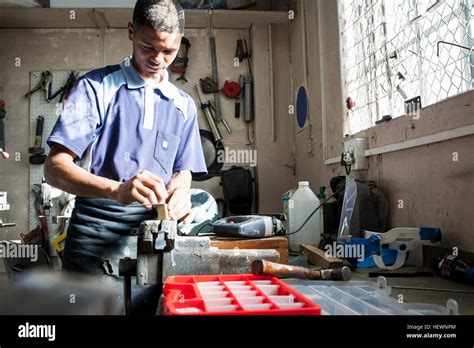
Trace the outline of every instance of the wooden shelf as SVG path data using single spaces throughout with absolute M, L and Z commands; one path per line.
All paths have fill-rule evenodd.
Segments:
M 81 8 L 75 9 L 35 8 L 2 8 L 0 11 L 0 28 L 37 28 L 41 29 L 52 28 L 114 28 L 121 29 L 126 28 L 128 23 L 132 19 L 133 9 L 85 9 Z M 289 21 L 287 12 L 277 11 L 253 11 L 219 10 L 210 11 L 206 10 L 185 10 L 186 16 L 186 29 L 200 29 L 209 27 L 212 19 L 213 27 L 217 29 L 243 29 L 248 28 L 253 24 L 271 24 L 286 23 Z M 74 11 L 75 19 L 70 19 L 71 11 Z

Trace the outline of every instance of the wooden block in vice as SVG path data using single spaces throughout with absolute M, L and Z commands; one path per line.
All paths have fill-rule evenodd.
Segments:
M 211 236 L 210 246 L 215 247 L 219 249 L 274 249 L 280 254 L 280 258 L 279 262 L 283 264 L 288 264 L 288 242 L 287 238 L 278 236 L 271 237 L 267 238 L 257 239 L 240 239 L 229 237 L 225 237 Z
M 158 204 L 156 209 L 157 211 L 158 220 L 170 220 L 168 212 L 167 204 Z
M 337 258 L 331 257 L 326 256 L 324 251 L 313 245 L 300 245 L 300 251 L 306 254 L 308 261 L 312 264 L 316 266 L 320 266 L 324 269 L 330 269 L 339 268 L 343 267 L 343 261 Z

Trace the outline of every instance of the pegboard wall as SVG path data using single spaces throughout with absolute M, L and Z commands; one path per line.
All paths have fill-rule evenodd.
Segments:
M 45 153 L 49 153 L 49 147 L 46 142 L 62 110 L 63 103 L 59 103 L 59 96 L 50 102 L 47 102 L 45 92 L 41 90 L 30 96 L 30 138 L 31 146 L 33 146 L 36 129 L 37 117 L 44 116 L 43 140 L 42 147 L 45 148 Z M 29 180 L 30 193 L 29 194 L 29 224 L 30 230 L 34 229 L 37 225 L 37 220 L 34 201 L 35 197 L 31 189 L 36 184 L 41 184 L 43 179 L 43 165 L 30 165 Z M 50 71 L 52 75 L 52 95 L 61 88 L 67 81 L 70 71 Z M 41 80 L 42 72 L 31 72 L 31 89 L 35 88 Z M 51 220 L 51 216 L 60 214 L 54 205 L 48 218 L 48 224 L 54 229 L 58 227 Z M 83 75 L 87 71 L 83 71 L 78 74 Z

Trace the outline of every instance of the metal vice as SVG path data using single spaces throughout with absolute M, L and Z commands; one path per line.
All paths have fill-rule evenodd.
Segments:
M 131 277 L 136 275 L 137 284 L 141 285 L 156 284 L 162 284 L 163 254 L 174 249 L 175 241 L 177 233 L 177 222 L 168 220 L 149 220 L 141 223 L 139 230 L 137 242 L 137 259 L 133 259 L 126 257 L 119 262 L 119 275 L 124 277 L 124 306 L 126 315 L 131 312 Z
M 166 220 L 152 220 L 141 223 L 138 234 L 137 245 L 137 259 L 125 258 L 120 260 L 119 267 L 119 275 L 124 277 L 124 290 L 125 314 L 129 314 L 131 307 L 131 285 L 132 277 L 136 276 L 137 285 L 163 285 L 163 280 L 172 275 L 199 275 L 222 274 L 234 274 L 249 273 L 251 264 L 254 260 L 261 259 L 274 262 L 280 262 L 280 255 L 278 251 L 273 249 L 220 249 L 211 246 L 211 241 L 209 237 L 199 237 L 177 236 L 177 222 Z

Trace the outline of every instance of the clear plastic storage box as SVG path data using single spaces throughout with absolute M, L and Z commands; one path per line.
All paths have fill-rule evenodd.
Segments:
M 390 296 L 391 292 L 391 287 L 387 286 L 386 277 L 378 277 L 377 282 L 355 281 L 346 282 L 328 281 L 304 281 L 293 279 L 285 280 L 285 282 L 297 291 L 321 307 L 321 315 L 441 315 L 458 314 L 458 305 L 456 301 L 451 299 L 447 301 L 446 307 L 440 305 L 419 303 L 401 303 L 396 299 Z

